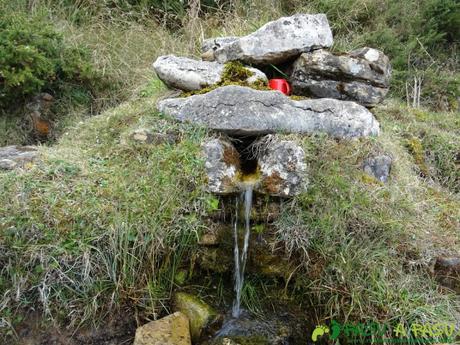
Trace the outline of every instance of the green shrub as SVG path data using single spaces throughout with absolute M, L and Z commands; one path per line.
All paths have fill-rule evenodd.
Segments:
M 440 99 L 449 106 L 450 110 L 455 110 L 455 99 L 458 92 L 458 84 L 454 82 L 458 75 L 458 51 L 460 32 L 460 3 L 455 0 L 430 0 L 410 1 L 388 0 L 375 1 L 369 0 L 312 0 L 301 10 L 308 12 L 321 12 L 326 13 L 333 31 L 336 50 L 350 50 L 364 45 L 377 48 L 383 51 L 390 57 L 393 70 L 391 85 L 391 91 L 393 96 L 404 98 L 406 94 L 406 82 L 411 82 L 415 76 L 422 77 L 423 81 L 421 102 L 426 106 L 437 107 Z
M 89 52 L 80 47 L 71 47 L 66 44 L 62 35 L 42 15 L 28 16 L 19 12 L 12 12 L 0 11 L 0 105 L 6 109 L 19 104 L 33 94 L 44 90 L 58 95 L 63 88 L 65 83 L 70 83 L 79 87 L 83 86 L 88 89 L 92 88 L 97 77 L 91 63 Z

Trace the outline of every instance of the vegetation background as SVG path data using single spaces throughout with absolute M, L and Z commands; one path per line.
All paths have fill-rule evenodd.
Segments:
M 188 265 L 200 233 L 207 228 L 203 219 L 217 210 L 220 201 L 202 191 L 203 175 L 198 153 L 200 141 L 209 134 L 199 128 L 176 124 L 155 111 L 155 100 L 167 91 L 151 71 L 151 63 L 161 54 L 199 56 L 202 38 L 249 33 L 268 21 L 298 12 L 326 13 L 334 33 L 334 51 L 345 51 L 365 46 L 381 49 L 391 58 L 393 69 L 390 99 L 374 110 L 383 128 L 382 136 L 345 144 L 323 136 L 295 139 L 305 147 L 311 172 L 310 191 L 283 204 L 283 215 L 275 225 L 278 244 L 303 261 L 298 278 L 281 297 L 311 309 L 319 323 L 327 319 L 422 320 L 460 320 L 458 295 L 437 285 L 430 272 L 432 261 L 439 253 L 450 254 L 460 252 L 460 162 L 459 73 L 460 3 L 455 0 L 283 0 L 171 1 L 151 0 L 0 0 L 0 145 L 35 143 L 25 106 L 37 92 L 49 92 L 56 100 L 47 119 L 53 124 L 53 134 L 41 146 L 43 162 L 21 173 L 2 173 L 0 180 L 0 318 L 4 335 L 15 337 L 15 328 L 32 309 L 42 311 L 48 321 L 74 328 L 90 323 L 98 324 L 114 311 L 135 310 L 148 319 L 167 313 L 170 294 L 177 287 L 176 272 Z M 361 174 L 360 163 L 370 153 L 390 152 L 394 160 L 391 181 L 385 186 Z M 182 139 L 177 146 L 146 147 L 128 141 L 130 131 L 145 126 L 163 134 L 175 130 Z M 243 303 L 252 310 L 260 310 L 262 304 L 255 291 L 276 291 L 277 282 L 249 276 Z M 222 301 L 223 280 L 218 277 L 193 288 L 213 301 Z M 414 80 L 421 81 L 421 105 L 412 107 Z

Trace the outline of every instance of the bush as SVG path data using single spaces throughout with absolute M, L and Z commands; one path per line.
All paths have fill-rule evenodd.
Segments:
M 0 105 L 5 108 L 17 105 L 32 95 L 45 90 L 58 95 L 64 83 L 71 83 L 79 87 L 83 86 L 88 89 L 92 88 L 97 77 L 91 63 L 89 52 L 80 47 L 70 47 L 65 43 L 62 35 L 41 15 L 29 16 L 18 12 L 14 13 L 1 11 L 0 16 Z
M 377 48 L 383 51 L 390 57 L 393 70 L 391 85 L 391 91 L 393 96 L 404 98 L 406 91 L 405 85 L 407 81 L 411 82 L 415 76 L 422 77 L 423 81 L 422 92 L 422 103 L 427 106 L 437 107 L 439 99 L 448 104 L 451 110 L 455 110 L 455 99 L 458 92 L 458 83 L 454 83 L 458 75 L 458 51 L 460 32 L 460 3 L 455 0 L 430 0 L 410 1 L 388 0 L 377 1 L 367 0 L 311 0 L 304 10 L 310 12 L 322 12 L 326 13 L 334 33 L 335 50 L 350 50 L 364 45 Z M 445 73 L 438 73 L 441 69 Z

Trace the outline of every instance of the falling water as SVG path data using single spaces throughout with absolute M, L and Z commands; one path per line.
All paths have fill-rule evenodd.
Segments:
M 244 186 L 244 191 L 241 197 L 244 201 L 244 223 L 245 229 L 243 246 L 241 255 L 238 240 L 238 225 L 239 221 L 238 216 L 240 206 L 239 203 L 239 199 L 236 200 L 236 210 L 234 224 L 233 223 L 234 231 L 234 260 L 235 264 L 234 273 L 234 277 L 235 283 L 234 288 L 236 295 L 233 305 L 232 312 L 232 317 L 238 318 L 240 314 L 241 295 L 244 281 L 244 273 L 246 264 L 250 232 L 250 214 L 252 205 L 253 185 L 252 183 L 246 183 Z

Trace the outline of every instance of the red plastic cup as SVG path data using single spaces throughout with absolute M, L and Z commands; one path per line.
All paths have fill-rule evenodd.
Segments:
M 286 79 L 270 79 L 268 84 L 271 89 L 277 90 L 281 92 L 286 95 L 289 95 L 291 92 L 291 88 L 289 84 Z

